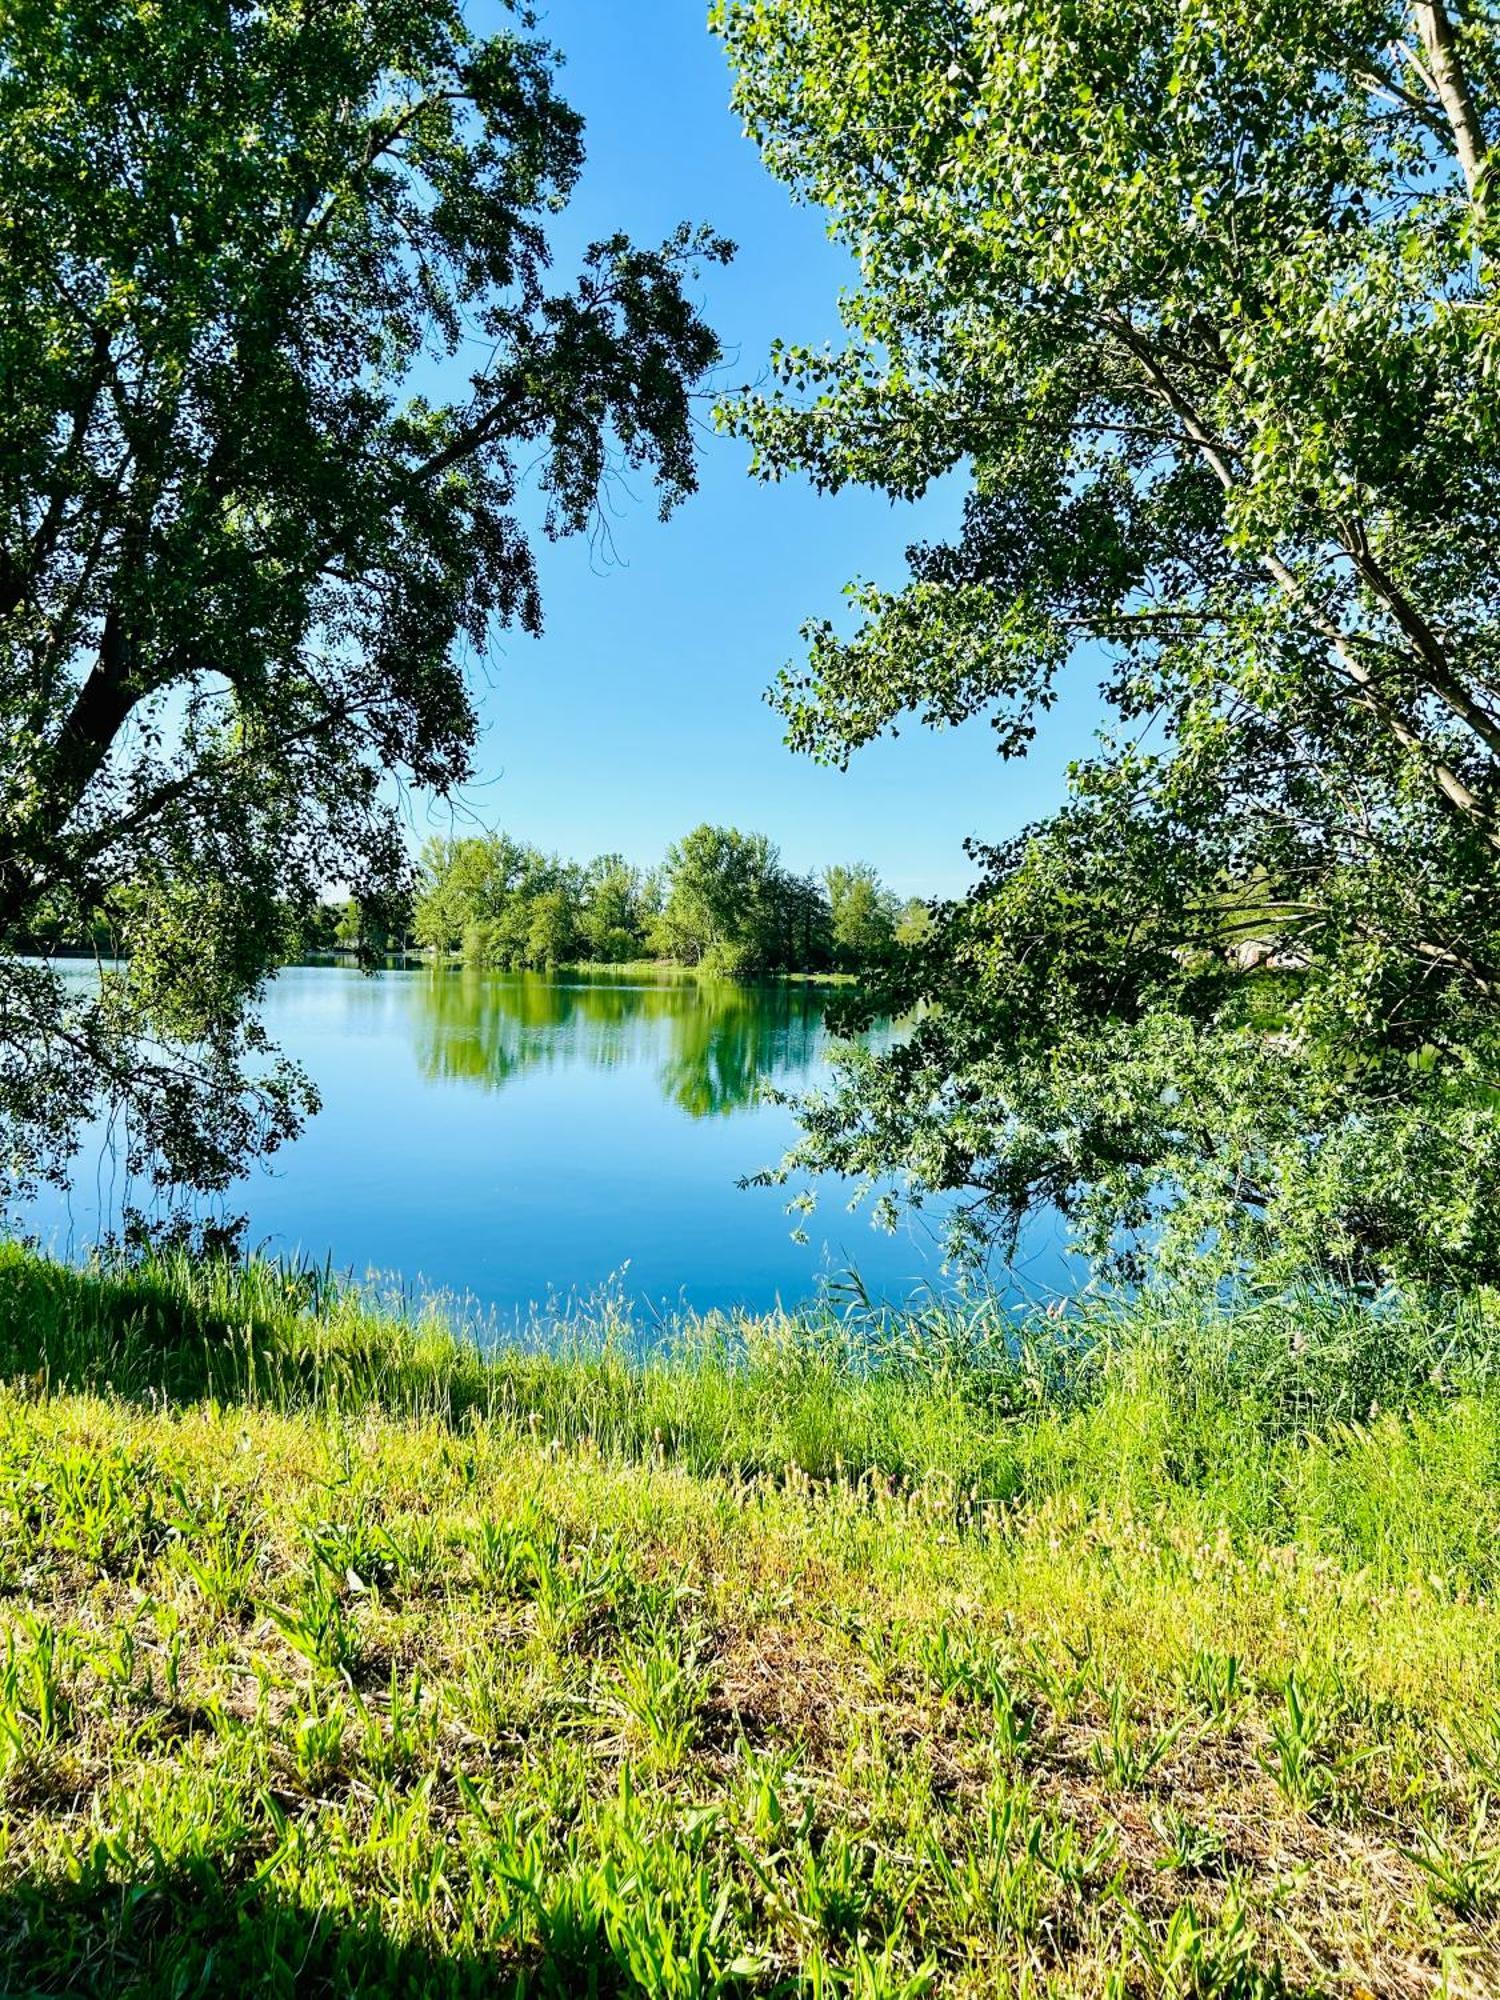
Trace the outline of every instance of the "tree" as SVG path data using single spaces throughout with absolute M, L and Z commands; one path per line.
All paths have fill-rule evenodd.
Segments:
M 421 855 L 414 927 L 418 942 L 443 954 L 459 951 L 467 962 L 513 969 L 552 967 L 575 956 L 583 940 L 585 872 L 497 830 L 483 835 L 429 840 Z
M 910 898 L 901 905 L 895 919 L 893 935 L 893 945 L 908 950 L 927 941 L 933 931 L 933 917 L 930 905 L 919 898 Z
M 847 1067 L 833 1096 L 809 1108 L 801 1162 L 970 1192 L 975 1229 L 1005 1238 L 1037 1203 L 1057 1202 L 1101 1257 L 1139 1230 L 1164 1254 L 1267 1254 L 1360 1276 L 1500 1278 L 1500 905 L 1500 424 L 1494 151 L 1500 131 L 1500 37 L 1484 0 L 1333 0 L 1246 9 L 1208 0 L 1187 14 L 1133 0 L 900 0 L 875 12 L 855 0 L 723 0 L 716 19 L 737 68 L 736 101 L 773 171 L 829 213 L 862 268 L 842 351 L 778 349 L 775 383 L 725 412 L 768 479 L 799 470 L 828 490 L 858 481 L 907 498 L 956 467 L 971 480 L 961 534 L 914 550 L 901 588 L 854 587 L 859 629 L 810 624 L 807 660 L 776 691 L 793 743 L 836 764 L 910 713 L 937 725 L 988 715 L 1002 757 L 1023 755 L 1064 674 L 1098 674 L 1116 719 L 1053 818 L 976 853 L 984 874 L 871 1005 L 930 1003 L 904 1046 Z
M 796 876 L 779 869 L 766 884 L 762 905 L 764 912 L 761 925 L 763 963 L 771 969 L 813 972 L 825 970 L 833 964 L 834 950 L 829 903 L 823 886 L 814 875 Z
M 336 914 L 329 944 L 354 952 L 363 963 L 373 964 L 392 952 L 404 949 L 411 924 L 411 907 L 405 898 L 370 900 L 349 896 L 340 906 L 322 905 L 321 909 Z
M 540 629 L 533 553 L 518 510 L 525 468 L 538 464 L 549 535 L 585 529 L 612 461 L 653 476 L 665 512 L 695 484 L 690 394 L 720 351 L 683 285 L 726 245 L 684 229 L 655 251 L 613 236 L 588 250 L 573 288 L 548 290 L 546 220 L 570 192 L 582 162 L 581 121 L 553 91 L 551 57 L 519 9 L 489 38 L 469 31 L 456 0 L 162 0 L 65 0 L 6 10 L 0 35 L 0 427 L 0 691 L 8 724 L 0 757 L 0 1101 L 6 1186 L 64 1170 L 79 1122 L 101 1093 L 129 1112 L 133 1165 L 210 1188 L 292 1131 L 313 1093 L 297 1072 L 267 1063 L 250 1009 L 264 977 L 328 880 L 346 880 L 363 899 L 399 883 L 407 868 L 388 778 L 445 793 L 465 777 L 476 724 L 460 661 L 505 624 Z M 137 896 L 121 938 L 130 966 L 90 1002 L 15 956 L 39 911 L 72 908 L 81 922 L 124 882 Z M 452 401 L 433 393 L 442 359 L 466 383 Z
M 777 851 L 767 837 L 702 823 L 667 851 L 665 901 L 653 927 L 653 943 L 659 951 L 693 966 L 704 962 L 730 975 L 754 969 L 765 961 L 767 892 L 780 867 Z
M 419 855 L 413 926 L 419 943 L 442 954 L 463 950 L 467 957 L 483 956 L 472 948 L 476 930 L 498 924 L 541 864 L 542 856 L 499 830 L 481 835 L 429 838 Z M 525 933 L 524 917 L 519 920 L 519 931 Z
M 576 904 L 564 886 L 559 885 L 540 891 L 528 904 L 525 964 L 537 969 L 550 969 L 576 956 L 579 935 L 576 925 Z
M 841 968 L 855 971 L 879 965 L 890 956 L 895 940 L 897 899 L 882 887 L 877 871 L 868 863 L 856 863 L 850 866 L 829 866 L 825 876 L 831 919 L 832 946 Z
M 418 860 L 413 903 L 413 933 L 418 944 L 444 955 L 459 950 L 467 927 L 481 911 L 481 899 L 493 862 L 488 842 L 482 839 L 433 836 L 424 843 Z
M 628 864 L 620 854 L 612 853 L 596 857 L 584 871 L 582 931 L 591 956 L 603 962 L 618 962 L 638 955 L 645 948 L 645 888 L 640 871 Z

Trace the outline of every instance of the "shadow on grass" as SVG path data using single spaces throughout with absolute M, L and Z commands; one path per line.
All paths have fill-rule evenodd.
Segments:
M 492 1402 L 491 1372 L 476 1346 L 435 1325 L 413 1324 L 382 1316 L 354 1299 L 342 1300 L 321 1274 L 254 1262 L 248 1264 L 177 1257 L 81 1269 L 53 1261 L 15 1244 L 0 1244 L 0 1376 L 37 1382 L 55 1390 L 96 1391 L 147 1402 L 254 1402 L 281 1408 L 377 1401 L 401 1412 L 455 1416 Z
M 631 1459 L 664 1458 L 698 1474 L 781 1475 L 789 1464 L 816 1478 L 879 1471 L 912 1479 L 937 1471 L 1002 1496 L 1013 1489 L 1010 1448 L 998 1419 L 1008 1412 L 1010 1359 L 991 1355 L 986 1365 L 904 1352 L 877 1358 L 874 1333 L 822 1314 L 752 1323 L 717 1317 L 654 1328 L 649 1340 L 605 1305 L 594 1315 L 539 1321 L 519 1344 L 484 1349 L 436 1315 L 403 1319 L 310 1273 L 261 1262 L 197 1261 L 174 1255 L 101 1269 L 64 1266 L 15 1244 L 0 1244 L 0 1379 L 40 1393 L 89 1392 L 146 1404 L 248 1406 L 284 1413 L 369 1411 L 460 1426 L 473 1419 L 499 1419 L 566 1446 L 579 1442 Z
M 86 1996 L 88 2000 L 392 2000 L 613 2000 L 668 1992 L 714 1994 L 737 2000 L 821 1990 L 823 1982 L 768 1971 L 740 1977 L 713 1963 L 695 1969 L 689 1940 L 671 1977 L 641 1976 L 611 1945 L 603 1925 L 574 1923 L 546 1949 L 455 1950 L 393 1937 L 371 1913 L 336 1912 L 289 1902 L 253 1879 L 236 1887 L 207 1862 L 180 1875 L 85 1890 L 24 1880 L 0 1895 L 0 1994 L 7 1996 Z M 1238 1961 L 1212 1964 L 1190 1990 L 1210 2000 L 1324 2000 L 1327 1988 L 1288 1984 L 1279 1971 Z M 863 1957 L 864 1978 L 850 1980 L 849 1989 L 876 1999 L 932 1992 L 931 1973 L 911 1979 L 893 1970 L 886 1985 L 874 1960 Z
M 393 1937 L 371 1913 L 336 1912 L 291 1902 L 254 1880 L 236 1885 L 208 1863 L 180 1874 L 86 1889 L 24 1879 L 0 1895 L 0 1995 L 87 1996 L 94 2000 L 306 2000 L 482 2000 L 508 1995 L 545 2000 L 638 1993 L 641 1988 L 615 1954 L 601 1925 L 557 1941 L 549 1951 L 454 1950 Z M 765 1988 L 738 1981 L 729 1991 L 748 1995 Z

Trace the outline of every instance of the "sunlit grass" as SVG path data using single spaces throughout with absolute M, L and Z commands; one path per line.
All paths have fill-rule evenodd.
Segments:
M 315 1277 L 174 1263 L 87 1276 L 9 1250 L 0 1274 L 0 1993 L 740 1992 L 1195 1995 L 1490 1993 L 1500 1981 L 1500 1616 L 1500 1408 L 1488 1322 L 1310 1296 L 1216 1309 L 1159 1300 L 1021 1327 L 995 1307 L 683 1325 L 652 1355 L 620 1316 L 535 1329 L 534 1350 L 489 1358 L 438 1323 L 400 1323 Z

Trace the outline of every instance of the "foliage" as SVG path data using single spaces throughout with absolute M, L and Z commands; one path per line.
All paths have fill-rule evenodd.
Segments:
M 766 837 L 704 823 L 668 850 L 663 872 L 664 901 L 652 930 L 652 940 L 663 955 L 731 977 L 768 969 L 819 970 L 829 964 L 829 918 L 826 902 L 815 881 L 796 877 L 783 867 L 778 850 Z
M 485 1355 L 438 1324 L 388 1321 L 317 1273 L 160 1260 L 80 1274 L 7 1248 L 0 1272 L 0 1985 L 15 1992 L 353 1994 L 806 1992 L 1132 1994 L 1148 2000 L 1492 1990 L 1498 1979 L 1491 1807 L 1499 1739 L 1495 1330 L 1474 1307 L 1446 1319 L 1391 1302 L 1378 1315 L 1333 1294 L 1246 1301 L 1240 1311 L 1163 1297 L 1022 1327 L 992 1304 L 899 1317 L 699 1324 L 634 1360 L 620 1321 L 539 1329 L 537 1351 Z M 1344 1385 L 1368 1363 L 1383 1370 L 1390 1403 L 1353 1419 Z M 1255 1385 L 1301 1379 L 1305 1395 L 1264 1403 Z M 1429 1380 L 1433 1349 L 1454 1352 L 1452 1381 Z
M 728 248 L 686 228 L 652 251 L 614 235 L 588 249 L 573 287 L 549 290 L 547 226 L 581 169 L 581 121 L 553 91 L 553 59 L 522 8 L 498 7 L 494 34 L 471 32 L 456 0 L 391 0 L 313 9 L 286 0 L 68 0 L 0 16 L 0 361 L 0 692 L 7 724 L 0 764 L 0 1192 L 63 1171 L 82 1118 L 101 1097 L 123 1117 L 136 1169 L 211 1187 L 294 1130 L 312 1095 L 305 1079 L 261 1047 L 250 1004 L 334 880 L 350 883 L 366 909 L 401 887 L 407 864 L 395 808 L 399 783 L 446 791 L 465 776 L 476 723 L 461 664 L 504 625 L 540 626 L 536 569 L 520 511 L 527 468 L 537 467 L 549 535 L 586 530 L 612 465 L 648 473 L 666 511 L 695 484 L 690 396 L 720 352 L 690 296 L 696 266 Z M 48 933 L 84 937 L 103 909 L 129 966 L 95 995 L 17 954 Z
M 602 963 L 623 962 L 637 955 L 645 943 L 645 927 L 656 906 L 658 891 L 655 881 L 646 879 L 617 852 L 596 857 L 586 869 L 583 884 L 583 914 L 580 927 L 588 957 Z
M 703 823 L 670 848 L 659 870 L 643 873 L 612 852 L 581 866 L 545 854 L 500 832 L 428 841 L 420 858 L 413 933 L 420 945 L 482 964 L 540 969 L 584 958 L 601 963 L 627 962 L 651 954 L 702 970 L 705 975 L 740 978 L 768 971 L 868 970 L 892 952 L 897 904 L 868 863 L 830 868 L 823 883 L 789 872 L 768 837 Z
M 892 941 L 895 946 L 909 948 L 925 943 L 931 935 L 933 924 L 931 906 L 920 899 L 910 898 L 899 906 L 894 919 Z
M 893 893 L 882 889 L 876 872 L 867 864 L 830 867 L 825 873 L 834 950 L 839 963 L 848 969 L 879 965 L 890 957 L 896 940 L 896 923 L 901 907 Z
M 405 948 L 412 922 L 411 898 L 404 893 L 385 897 L 349 897 L 336 904 L 323 903 L 303 932 L 302 944 L 304 951 L 337 950 L 353 952 L 360 961 L 371 963 Z
M 851 0 L 721 0 L 715 19 L 737 70 L 736 101 L 771 170 L 828 214 L 861 267 L 842 350 L 779 347 L 773 383 L 725 411 L 767 479 L 801 472 L 826 489 L 862 482 L 906 498 L 959 466 L 970 481 L 961 533 L 913 551 L 904 587 L 850 586 L 859 626 L 809 625 L 807 660 L 776 691 L 794 744 L 837 763 L 909 714 L 939 726 L 987 714 L 1003 757 L 1024 755 L 1066 675 L 1098 675 L 1112 719 L 1097 754 L 1076 764 L 1061 812 L 979 855 L 984 879 L 912 954 L 882 1005 L 926 1003 L 911 1041 L 850 1071 L 834 1101 L 811 1108 L 802 1162 L 974 1192 L 973 1229 L 1003 1240 L 1029 1206 L 1057 1202 L 1100 1257 L 1152 1243 L 1162 1256 L 1270 1254 L 1348 1272 L 1470 1282 L 1500 1274 L 1500 878 L 1500 446 L 1492 147 L 1500 120 L 1500 36 L 1484 0 L 1318 0 L 1293 7 L 1163 9 L 1137 0 L 902 0 L 874 11 Z
M 498 831 L 489 834 L 429 840 L 420 856 L 413 931 L 418 942 L 441 953 L 461 952 L 468 961 L 511 969 L 551 967 L 584 956 L 624 961 L 642 954 L 652 887 L 616 855 L 603 856 L 585 868 L 547 855 Z
M 713 969 L 731 973 L 754 969 L 764 952 L 770 929 L 770 915 L 781 872 L 778 852 L 766 836 L 703 823 L 668 850 L 665 865 L 666 892 L 659 917 L 653 927 L 653 939 L 663 954 L 693 964 L 707 960 Z

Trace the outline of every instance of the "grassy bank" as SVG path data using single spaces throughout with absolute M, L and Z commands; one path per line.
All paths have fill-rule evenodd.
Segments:
M 985 1314 L 690 1327 L 643 1359 L 624 1325 L 538 1329 L 537 1350 L 488 1362 L 437 1324 L 400 1323 L 274 1270 L 80 1277 L 11 1250 L 0 1264 L 0 1993 L 767 1993 L 1197 1995 L 1492 1993 L 1500 1982 L 1500 1641 L 1500 1388 L 1489 1326 L 1308 1298 L 1234 1312 L 1162 1303 L 1025 1331 Z

